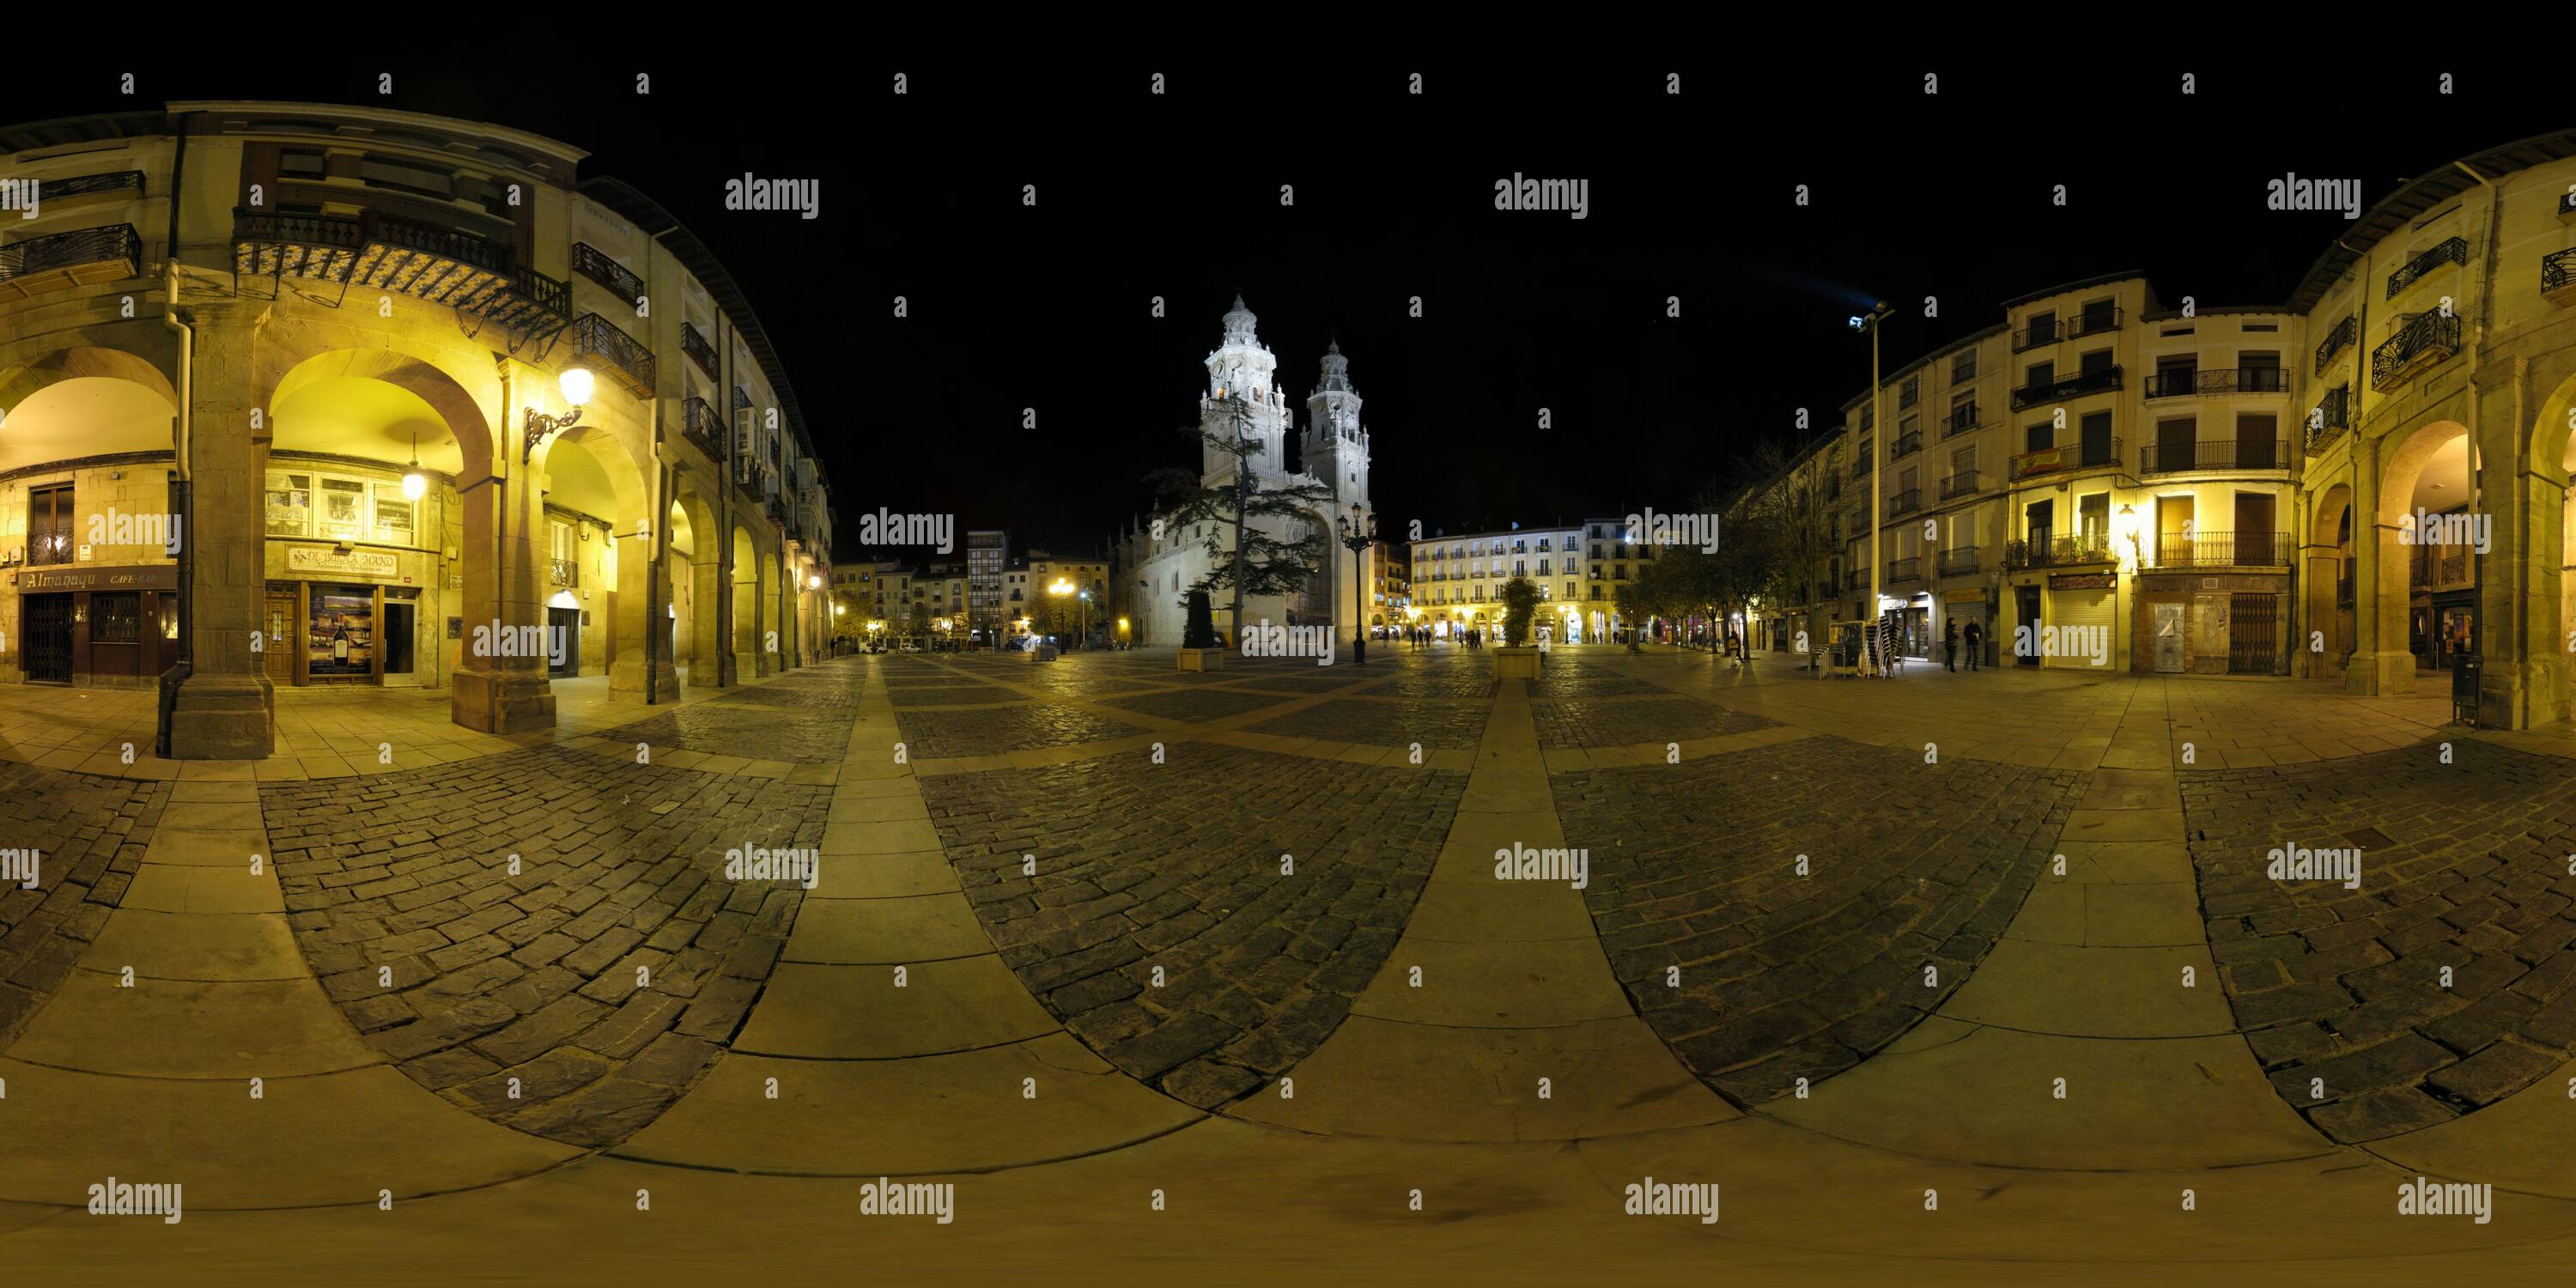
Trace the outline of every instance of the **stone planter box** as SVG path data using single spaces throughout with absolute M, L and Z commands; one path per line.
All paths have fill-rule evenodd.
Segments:
M 1533 646 L 1501 647 L 1494 649 L 1497 680 L 1521 679 L 1534 681 L 1540 678 L 1543 656 L 1542 651 Z
M 1223 670 L 1224 651 L 1220 649 L 1201 649 L 1181 648 L 1176 651 L 1179 672 L 1206 672 Z

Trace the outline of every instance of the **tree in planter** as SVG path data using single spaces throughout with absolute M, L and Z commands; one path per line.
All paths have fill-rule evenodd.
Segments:
M 1500 595 L 1503 606 L 1503 627 L 1506 646 L 1526 646 L 1531 640 L 1531 627 L 1540 597 L 1538 588 L 1525 577 L 1514 577 L 1501 588 Z
M 1210 649 L 1218 646 L 1212 620 L 1209 595 L 1204 589 L 1192 589 L 1186 596 L 1187 614 L 1182 647 L 1192 649 Z
M 1232 616 L 1239 648 L 1245 595 L 1300 595 L 1321 570 L 1329 534 L 1322 530 L 1315 513 L 1330 506 L 1333 492 L 1323 483 L 1266 485 L 1254 477 L 1252 462 L 1262 444 L 1244 430 L 1249 405 L 1234 397 L 1233 432 L 1188 428 L 1182 432 L 1233 459 L 1232 480 L 1209 487 L 1200 474 L 1176 466 L 1148 476 L 1163 498 L 1157 521 L 1182 528 L 1207 522 L 1234 535 L 1230 555 L 1215 536 L 1207 541 L 1212 570 L 1189 587 L 1194 593 L 1226 588 L 1232 592 Z M 1273 537 L 1254 521 L 1265 519 L 1281 520 L 1283 529 L 1303 524 L 1309 529 L 1303 539 L 1291 541 Z

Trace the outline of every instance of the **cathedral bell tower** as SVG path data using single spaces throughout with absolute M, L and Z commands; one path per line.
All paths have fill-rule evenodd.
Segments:
M 1301 459 L 1307 471 L 1334 490 L 1337 510 L 1345 514 L 1354 502 L 1374 513 L 1369 497 L 1369 437 L 1361 422 L 1362 399 L 1350 383 L 1347 360 L 1335 340 L 1321 361 L 1321 381 L 1306 401 L 1310 418 L 1301 438 Z
M 1275 384 L 1276 357 L 1256 336 L 1257 319 L 1239 295 L 1223 318 L 1224 330 L 1221 345 L 1207 356 L 1208 385 L 1201 401 L 1201 430 L 1228 436 L 1245 433 L 1261 444 L 1258 452 L 1245 461 L 1258 478 L 1275 479 L 1285 475 L 1284 437 L 1289 417 L 1288 405 Z M 1212 486 L 1233 475 L 1234 457 L 1213 447 L 1203 447 L 1203 482 Z

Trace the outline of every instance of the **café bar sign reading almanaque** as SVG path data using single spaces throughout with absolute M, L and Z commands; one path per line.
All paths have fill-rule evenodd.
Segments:
M 399 562 L 393 553 L 373 551 L 342 551 L 318 547 L 291 547 L 287 552 L 288 572 L 367 577 L 391 580 L 397 576 Z
M 12 581 L 21 593 L 141 590 L 176 590 L 177 570 L 175 564 L 118 568 L 71 568 L 30 570 L 13 575 Z

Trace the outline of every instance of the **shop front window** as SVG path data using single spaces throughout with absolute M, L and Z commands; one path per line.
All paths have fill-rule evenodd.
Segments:
M 268 476 L 266 495 L 266 532 L 272 536 L 303 536 L 310 534 L 312 514 L 311 476 L 303 473 L 273 473 Z

